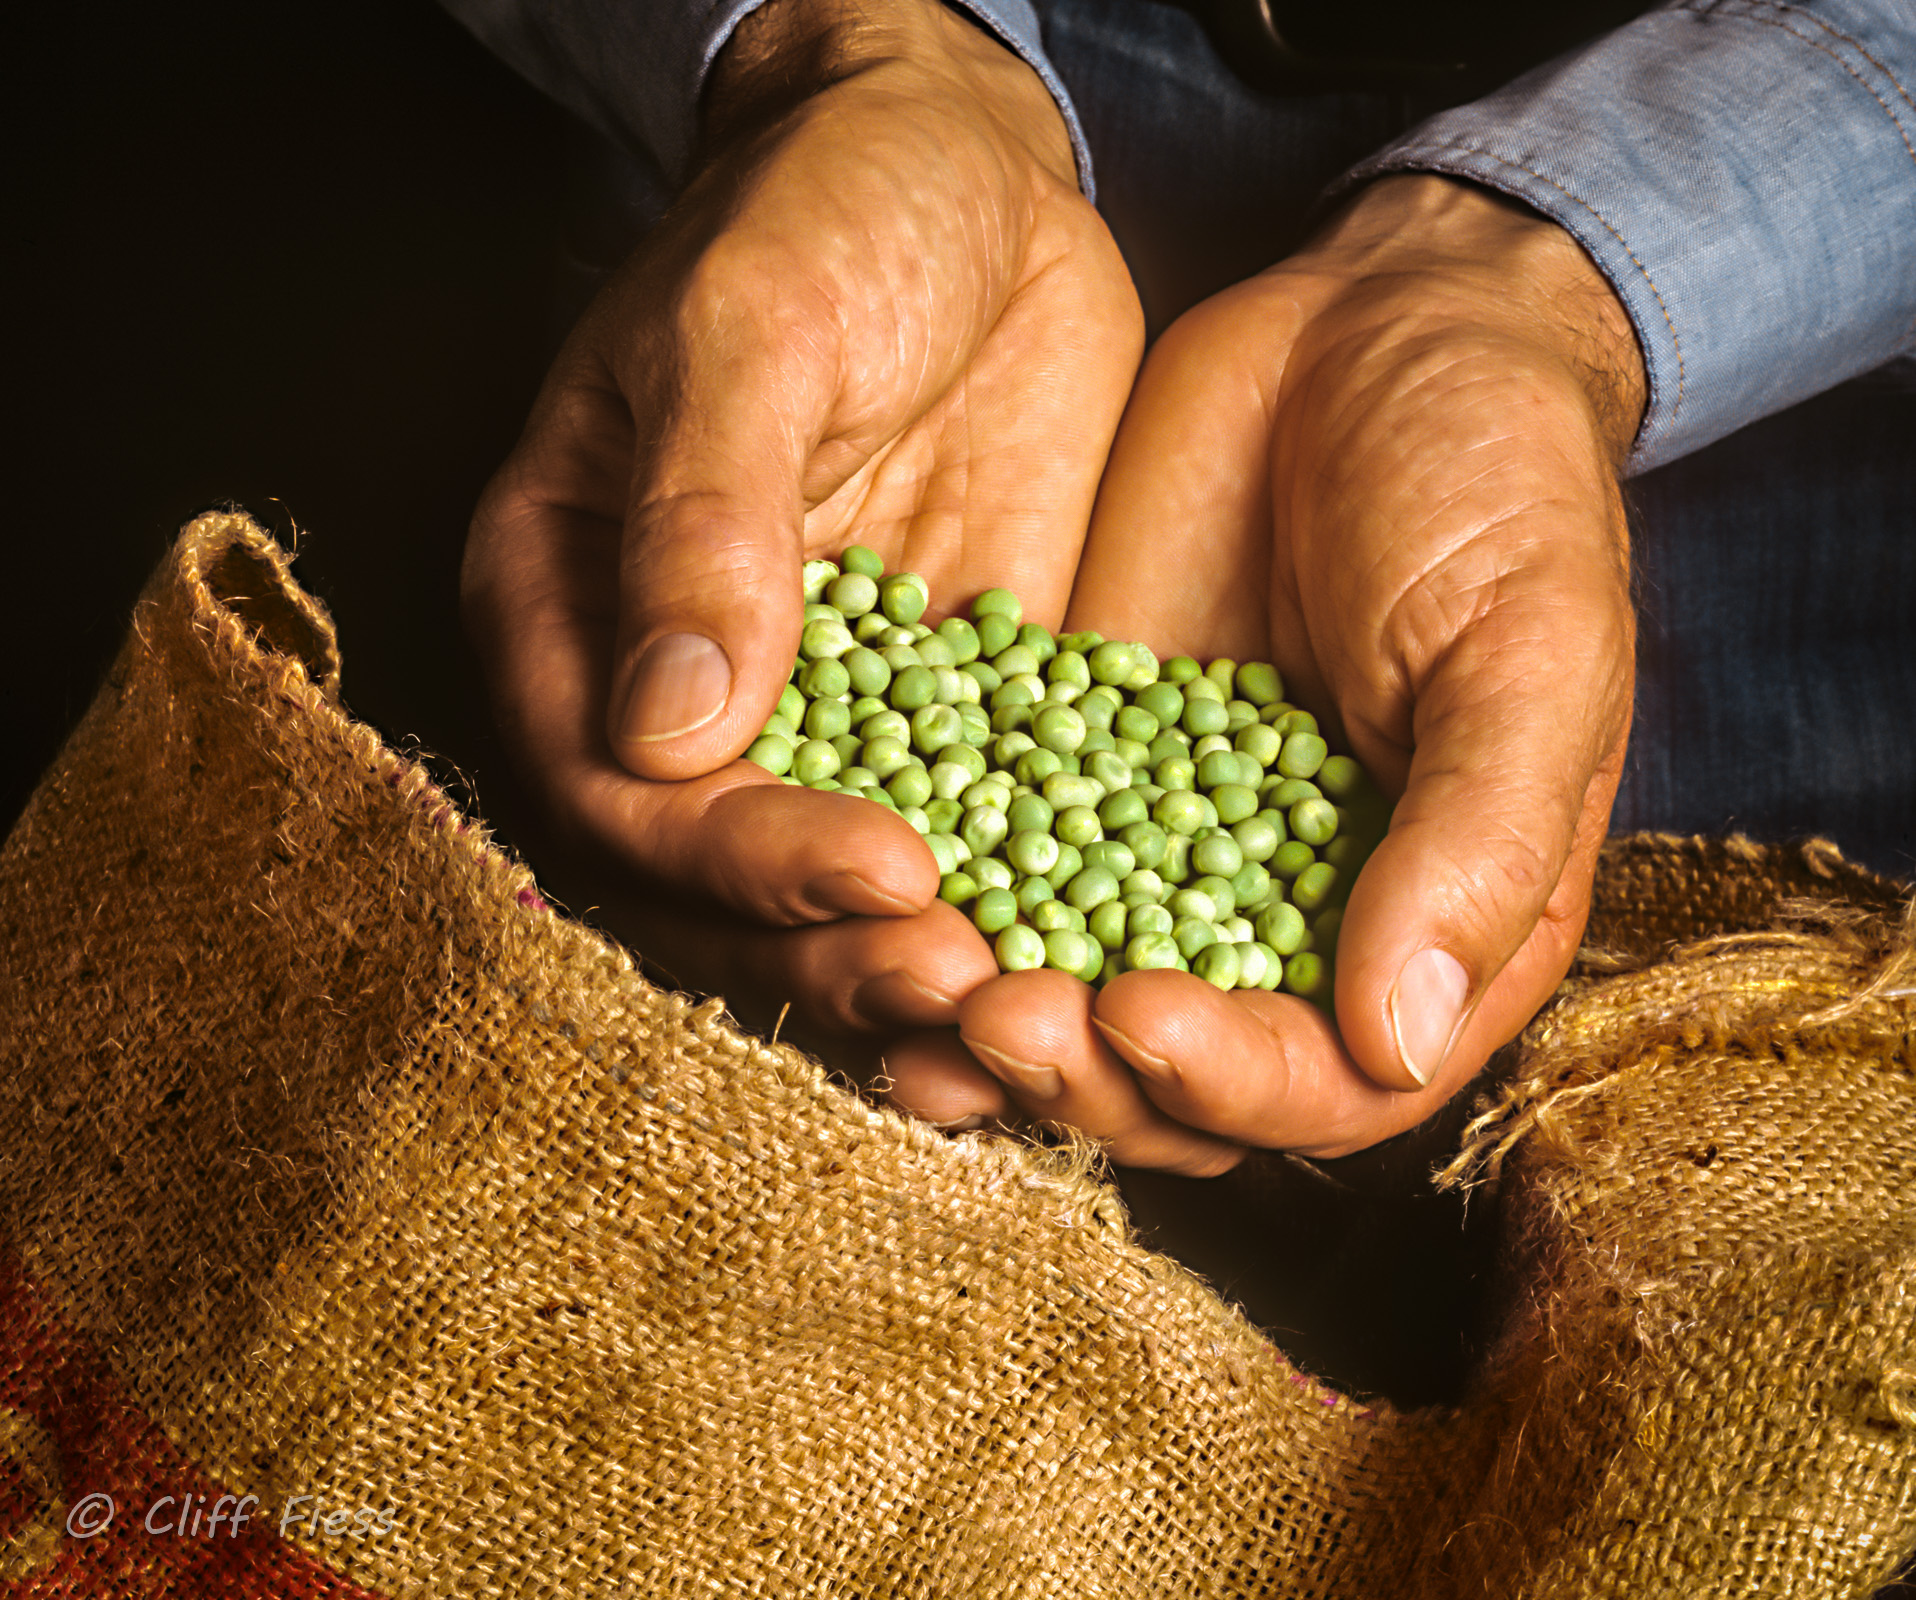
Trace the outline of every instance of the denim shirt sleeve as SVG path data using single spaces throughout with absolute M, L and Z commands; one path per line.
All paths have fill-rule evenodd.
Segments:
M 1428 171 L 1468 178 L 1520 199 L 1571 231 L 1612 283 L 1632 317 L 1647 364 L 1649 403 L 1630 466 L 1638 472 L 1679 457 L 1751 421 L 1916 348 L 1916 10 L 1909 0 L 1677 0 L 1475 102 L 1431 118 L 1355 169 L 1337 187 L 1391 171 Z
M 711 64 L 738 25 L 763 0 L 441 0 L 442 5 L 493 51 L 542 90 L 650 164 L 676 189 L 689 179 L 695 141 L 698 102 Z M 958 7 L 1034 67 L 1057 102 L 1069 128 L 1083 190 L 1092 193 L 1089 149 L 1071 99 L 1043 52 L 1037 15 L 1029 0 L 963 0 Z

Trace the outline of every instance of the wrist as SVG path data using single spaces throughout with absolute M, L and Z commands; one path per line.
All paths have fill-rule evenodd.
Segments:
M 919 95 L 934 87 L 957 91 L 975 102 L 1051 171 L 1076 186 L 1076 163 L 1065 118 L 1038 74 L 993 35 L 941 0 L 768 0 L 742 20 L 713 64 L 700 108 L 701 166 L 717 152 L 776 125 L 809 100 L 865 76 L 880 73 L 917 80 Z
M 1306 253 L 1337 261 L 1341 272 L 1371 283 L 1395 282 L 1426 301 L 1435 313 L 1495 326 L 1543 349 L 1573 375 L 1589 404 L 1592 418 L 1612 465 L 1620 468 L 1631 450 L 1647 403 L 1647 379 L 1642 352 L 1626 308 L 1606 277 L 1567 230 L 1528 207 L 1473 184 L 1435 175 L 1412 174 L 1382 178 L 1366 187 L 1306 246 Z

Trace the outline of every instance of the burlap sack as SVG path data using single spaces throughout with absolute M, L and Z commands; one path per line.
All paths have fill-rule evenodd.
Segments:
M 1916 1092 L 1911 1055 L 1912 951 L 1889 890 L 1832 856 L 1641 840 L 1608 858 L 1592 940 L 1606 948 L 1534 1029 L 1516 1079 L 1474 1128 L 1462 1167 L 1500 1182 L 1520 1240 L 1505 1334 L 1462 1407 L 1407 1414 L 1324 1391 L 1182 1269 L 1137 1247 L 1110 1192 L 1053 1154 L 978 1135 L 949 1139 L 861 1103 L 798 1054 L 736 1033 L 719 1007 L 649 987 L 624 953 L 561 917 L 411 763 L 342 711 L 331 628 L 257 527 L 217 515 L 194 523 L 146 592 L 117 668 L 0 855 L 0 1229 L 5 1229 L 0 1588 L 28 1595 L 965 1596 L 1866 1596 L 1916 1540 Z

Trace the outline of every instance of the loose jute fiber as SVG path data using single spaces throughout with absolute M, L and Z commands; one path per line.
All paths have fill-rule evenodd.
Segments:
M 1895 890 L 1820 850 L 1639 838 L 1606 857 L 1587 961 L 1526 1038 L 1521 1066 L 1474 1125 L 1452 1179 L 1500 1185 L 1515 1242 L 1503 1331 L 1461 1406 L 1408 1413 L 1326 1392 L 1191 1275 L 1136 1245 L 1112 1193 L 1058 1154 L 976 1134 L 949 1139 L 861 1102 L 801 1054 L 736 1032 L 720 1007 L 648 985 L 626 953 L 559 915 L 414 764 L 344 713 L 332 628 L 258 527 L 222 514 L 192 524 L 144 594 L 118 665 L 0 855 L 0 1592 L 82 1596 L 695 1596 L 1866 1597 L 1916 1544 L 1916 957 Z

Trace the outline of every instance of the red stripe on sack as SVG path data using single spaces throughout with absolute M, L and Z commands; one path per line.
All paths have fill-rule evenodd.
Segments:
M 238 1600 L 384 1600 L 377 1592 L 352 1584 L 280 1535 L 277 1523 L 283 1507 L 250 1506 L 196 1467 L 123 1392 L 90 1339 L 68 1330 L 12 1250 L 0 1246 L 0 1594 L 125 1600 L 128 1595 L 217 1595 Z

